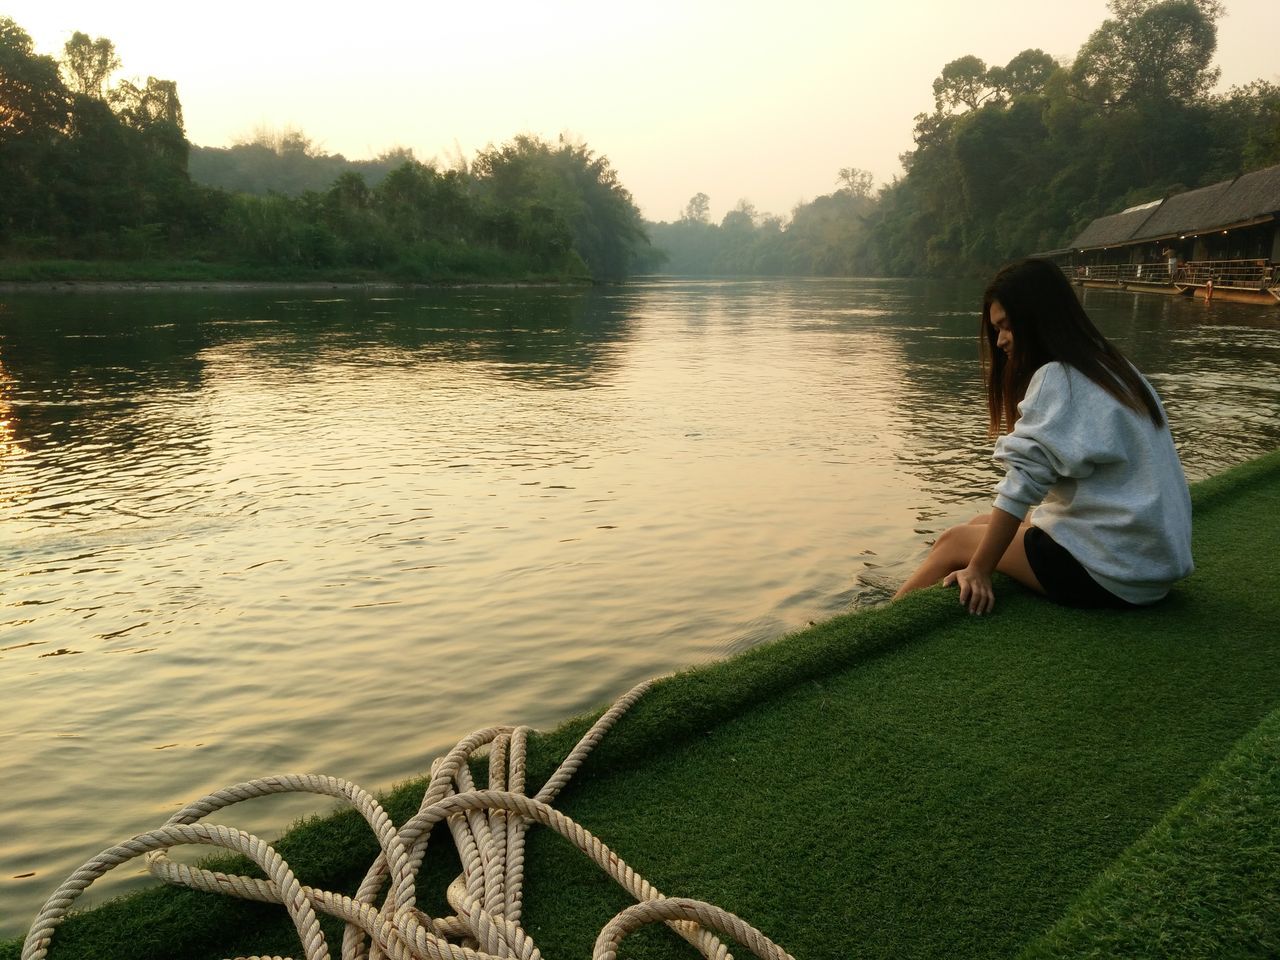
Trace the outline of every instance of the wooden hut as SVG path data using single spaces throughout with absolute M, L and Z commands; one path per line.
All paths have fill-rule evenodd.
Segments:
M 1225 181 L 1139 205 L 1093 221 L 1071 244 L 1067 256 L 1058 258 L 1080 284 L 1187 296 L 1198 295 L 1276 305 L 1280 297 L 1280 164 Z

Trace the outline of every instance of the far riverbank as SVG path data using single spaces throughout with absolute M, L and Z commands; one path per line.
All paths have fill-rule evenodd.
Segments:
M 201 292 L 256 292 L 285 291 L 308 292 L 333 291 L 366 292 L 441 289 L 517 289 L 559 287 L 581 288 L 592 285 L 588 280 L 543 280 L 404 282 L 388 280 L 366 281 L 212 280 L 53 280 L 47 281 L 0 281 L 0 294 L 27 293 L 91 293 L 169 292 L 174 293 Z
M 554 273 L 530 273 L 493 270 L 474 271 L 414 269 L 399 273 L 350 268 L 319 270 L 281 268 L 182 260 L 0 260 L 0 293 L 43 292 L 59 293 L 76 292 L 105 293 L 155 290 L 171 292 L 286 290 L 305 291 L 344 290 L 444 289 L 464 287 L 509 288 L 548 286 L 591 286 L 594 281 L 586 275 Z

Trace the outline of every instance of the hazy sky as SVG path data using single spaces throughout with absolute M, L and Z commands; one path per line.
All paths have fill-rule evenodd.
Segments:
M 1069 59 L 1107 14 L 1105 0 L 953 0 L 734 2 L 715 0 L 582 0 L 491 0 L 485 3 L 314 2 L 306 5 L 230 0 L 215 5 L 89 0 L 9 0 L 1 10 L 31 34 L 39 52 L 57 54 L 74 30 L 112 39 L 123 61 L 122 76 L 176 80 L 191 142 L 223 147 L 263 126 L 301 128 L 319 148 L 355 159 L 407 145 L 420 159 L 441 161 L 529 132 L 551 139 L 566 131 L 608 156 L 647 218 L 673 220 L 693 193 L 707 192 L 716 219 L 744 196 L 765 212 L 787 215 L 796 203 L 833 190 L 840 167 L 867 168 L 881 184 L 901 172 L 898 155 L 911 147 L 913 115 L 933 108 L 931 83 L 946 62 L 969 53 L 998 65 L 1030 46 Z M 1276 0 L 1225 0 L 1229 15 L 1218 24 L 1222 88 L 1260 78 L 1280 83 L 1280 57 L 1275 56 Z

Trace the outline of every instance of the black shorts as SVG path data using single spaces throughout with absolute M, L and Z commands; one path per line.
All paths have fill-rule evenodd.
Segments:
M 1124 609 L 1136 606 L 1105 589 L 1092 578 L 1081 564 L 1064 548 L 1038 527 L 1033 526 L 1025 533 L 1024 544 L 1029 565 L 1050 599 L 1061 604 L 1074 607 Z

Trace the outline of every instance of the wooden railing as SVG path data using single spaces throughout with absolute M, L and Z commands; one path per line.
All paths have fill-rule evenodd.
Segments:
M 1268 260 L 1228 260 L 1189 262 L 1184 264 L 1174 279 L 1176 283 L 1184 283 L 1194 285 L 1205 285 L 1211 280 L 1214 286 L 1254 290 L 1263 290 L 1276 284 L 1275 266 Z
M 1243 260 L 1191 261 L 1178 264 L 1172 276 L 1167 261 L 1143 263 L 1101 264 L 1073 268 L 1075 279 L 1122 284 L 1135 282 L 1144 283 L 1205 286 L 1211 279 L 1215 287 L 1255 290 L 1264 290 L 1270 287 L 1280 289 L 1280 267 L 1268 260 L 1251 259 Z
M 1135 264 L 1102 264 L 1075 268 L 1075 279 L 1105 282 L 1126 282 L 1135 281 L 1157 283 L 1168 283 L 1170 279 L 1167 263 Z
M 1119 265 L 1111 264 L 1101 264 L 1089 266 L 1079 266 L 1075 268 L 1075 279 L 1085 281 L 1114 282 L 1118 280 Z

